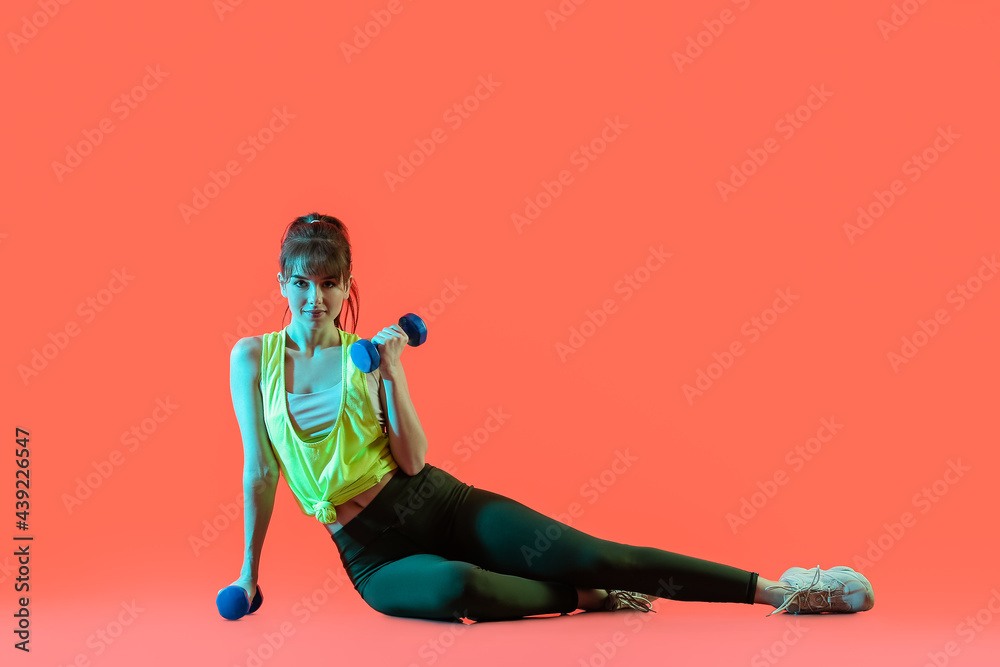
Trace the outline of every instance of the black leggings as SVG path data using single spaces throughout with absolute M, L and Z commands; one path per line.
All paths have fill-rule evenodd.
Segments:
M 373 609 L 388 615 L 461 622 L 462 618 L 479 621 L 515 619 L 535 615 L 572 612 L 578 606 L 576 588 L 621 589 L 675 600 L 744 603 L 753 604 L 758 573 L 654 548 L 616 543 L 586 534 L 507 497 L 465 484 L 441 469 L 427 463 L 419 473 L 409 477 L 400 468 L 370 504 L 332 536 L 353 586 Z

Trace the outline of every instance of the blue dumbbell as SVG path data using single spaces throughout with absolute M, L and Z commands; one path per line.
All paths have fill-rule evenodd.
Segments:
M 363 339 L 355 342 L 350 349 L 351 357 L 355 365 L 364 373 L 369 373 L 380 366 L 380 356 L 375 344 L 369 340 Z M 423 344 L 427 337 L 427 327 L 421 318 L 415 314 L 409 313 L 399 319 L 398 324 L 408 338 L 408 345 L 415 346 Z
M 258 584 L 253 601 L 249 600 L 246 592 L 242 587 L 231 585 L 220 591 L 217 597 L 217 605 L 220 615 L 229 620 L 237 620 L 248 614 L 254 613 L 262 604 L 262 592 Z

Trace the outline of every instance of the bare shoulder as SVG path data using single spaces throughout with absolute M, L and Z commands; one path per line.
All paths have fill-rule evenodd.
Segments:
M 258 375 L 260 365 L 262 350 L 262 335 L 243 337 L 235 343 L 231 353 L 231 363 L 234 369 L 238 369 L 244 373 L 251 373 L 255 376 Z

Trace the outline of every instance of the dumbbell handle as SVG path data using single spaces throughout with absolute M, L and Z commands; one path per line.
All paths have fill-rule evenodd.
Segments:
M 370 373 L 380 365 L 380 355 L 375 343 L 371 340 L 361 339 L 352 344 L 350 351 L 352 359 L 357 367 L 363 372 Z M 426 326 L 420 317 L 412 313 L 408 313 L 399 319 L 398 324 L 408 338 L 407 345 L 416 346 L 423 344 L 426 340 L 427 333 Z

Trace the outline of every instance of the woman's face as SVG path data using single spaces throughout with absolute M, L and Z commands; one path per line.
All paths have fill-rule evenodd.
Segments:
M 332 326 L 342 309 L 343 303 L 349 296 L 350 281 L 353 276 L 349 276 L 345 284 L 341 286 L 339 277 L 331 276 L 292 274 L 285 283 L 280 272 L 278 278 L 283 296 L 287 297 L 293 320 L 300 320 L 309 327 Z

